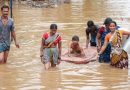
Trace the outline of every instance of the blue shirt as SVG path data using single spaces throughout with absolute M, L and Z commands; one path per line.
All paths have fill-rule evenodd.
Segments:
M 0 19 L 0 45 L 2 43 L 6 43 L 9 47 L 11 42 L 10 37 L 10 33 L 14 31 L 14 23 L 12 19 L 10 18 L 9 17 L 6 25 L 3 25 L 1 16 Z

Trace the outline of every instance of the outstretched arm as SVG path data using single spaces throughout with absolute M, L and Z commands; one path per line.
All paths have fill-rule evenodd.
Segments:
M 102 47 L 101 46 L 101 51 L 100 49 L 99 54 L 102 54 L 105 50 L 107 46 L 108 42 L 107 43 L 106 39 Z

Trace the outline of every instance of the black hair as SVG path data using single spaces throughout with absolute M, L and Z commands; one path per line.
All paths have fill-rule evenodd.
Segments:
M 91 20 L 90 19 L 87 23 L 88 28 L 89 27 L 94 26 L 94 22 Z
M 92 20 L 89 20 L 87 23 L 88 28 L 87 26 L 86 30 L 86 34 L 88 37 L 90 32 L 91 35 L 96 35 L 97 33 L 98 28 L 97 27 Z
M 104 25 L 108 25 L 112 20 L 113 19 L 109 17 L 105 19 L 104 24 Z
M 117 25 L 118 24 L 114 21 L 112 21 L 109 23 L 109 27 L 111 23 L 114 23 L 116 27 Z
M 55 24 L 51 24 L 50 27 L 50 29 L 57 29 L 57 25 Z
M 3 9 L 4 8 L 8 8 L 9 10 L 9 6 L 7 5 L 3 5 L 1 8 L 1 12 Z
M 76 35 L 75 34 L 72 38 L 72 41 L 79 41 L 79 37 Z

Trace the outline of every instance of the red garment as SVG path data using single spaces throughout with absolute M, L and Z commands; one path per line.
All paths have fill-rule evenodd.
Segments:
M 56 45 L 62 40 L 61 36 L 58 34 L 56 35 L 59 35 L 55 40 L 53 44 Z M 42 38 L 46 40 L 50 35 L 49 36 L 49 32 L 48 34 L 47 32 L 43 34 Z
M 101 26 L 98 32 L 102 35 L 102 34 L 105 30 L 105 27 L 102 26 L 102 28 Z

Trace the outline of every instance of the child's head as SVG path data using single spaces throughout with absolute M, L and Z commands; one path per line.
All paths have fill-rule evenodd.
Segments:
M 72 42 L 74 46 L 75 46 L 79 45 L 78 41 L 79 43 L 79 37 L 76 35 L 75 34 L 72 38 Z
M 76 41 L 79 42 L 79 37 L 76 35 L 75 34 L 72 38 L 72 41 Z

